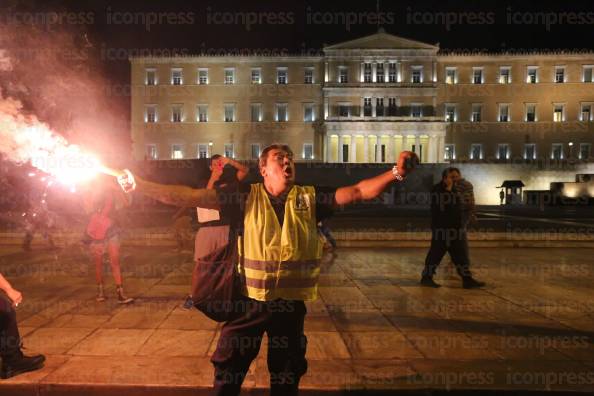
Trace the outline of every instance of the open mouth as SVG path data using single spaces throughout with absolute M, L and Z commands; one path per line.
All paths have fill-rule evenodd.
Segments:
M 290 166 L 283 169 L 283 173 L 286 178 L 291 178 L 293 174 L 293 171 L 291 167 Z

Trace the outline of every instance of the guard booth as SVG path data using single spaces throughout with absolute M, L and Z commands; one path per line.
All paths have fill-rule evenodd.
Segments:
M 503 188 L 505 192 L 505 204 L 508 205 L 522 204 L 522 188 L 526 185 L 520 180 L 505 180 L 502 185 L 496 188 Z

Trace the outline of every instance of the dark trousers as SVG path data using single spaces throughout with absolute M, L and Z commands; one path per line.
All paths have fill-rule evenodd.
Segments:
M 299 380 L 307 370 L 307 362 L 305 358 L 307 340 L 304 334 L 304 318 L 307 310 L 303 301 L 278 300 L 267 302 L 262 302 L 245 298 L 245 313 L 237 319 L 227 322 L 223 325 L 216 349 L 211 359 L 215 368 L 214 395 L 238 395 L 243 381 L 251 363 L 258 354 L 264 332 L 268 337 L 268 349 L 267 362 L 270 375 L 271 395 L 286 396 L 297 395 L 298 391 Z
M 432 277 L 435 273 L 445 253 L 449 253 L 458 273 L 462 277 L 470 277 L 471 273 L 469 269 L 470 264 L 468 244 L 466 230 L 463 228 L 458 229 L 452 228 L 442 228 L 438 229 L 432 229 L 432 233 L 431 246 L 425 260 L 425 265 L 422 276 Z
M 11 300 L 7 296 L 0 292 L 0 355 L 5 362 L 19 353 L 21 340 L 19 334 L 16 317 L 16 313 Z
M 326 238 L 333 248 L 336 248 L 337 244 L 331 233 L 331 231 L 329 227 L 323 224 L 322 225 L 318 227 L 323 236 Z

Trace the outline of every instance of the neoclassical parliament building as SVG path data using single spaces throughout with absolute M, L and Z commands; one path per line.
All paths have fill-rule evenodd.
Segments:
M 272 143 L 286 143 L 293 149 L 297 161 L 365 163 L 393 162 L 401 150 L 414 150 L 424 162 L 502 162 L 518 160 L 574 160 L 591 161 L 594 138 L 594 52 L 560 51 L 556 52 L 496 53 L 473 52 L 463 53 L 440 50 L 439 46 L 395 36 L 381 30 L 376 34 L 325 47 L 320 55 L 254 56 L 229 55 L 217 56 L 141 57 L 131 58 L 131 127 L 134 159 L 178 159 L 207 158 L 216 153 L 242 160 L 256 159 L 263 148 Z

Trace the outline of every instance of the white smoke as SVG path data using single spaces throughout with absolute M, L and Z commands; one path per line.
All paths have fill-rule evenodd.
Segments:
M 0 151 L 10 160 L 17 163 L 28 163 L 47 173 L 54 175 L 60 181 L 71 184 L 94 175 L 98 166 L 98 160 L 93 156 L 82 152 L 78 146 L 68 144 L 65 138 L 56 133 L 47 125 L 32 115 L 26 115 L 21 102 L 11 98 L 5 98 L 0 90 Z
M 113 164 L 129 156 L 129 134 L 126 127 L 126 109 L 121 107 L 124 98 L 111 95 L 112 82 L 102 76 L 102 64 L 97 58 L 83 32 L 70 26 L 48 32 L 33 26 L 15 26 L 3 24 L 0 19 L 0 151 L 9 159 L 16 162 L 47 160 L 48 156 L 41 145 L 57 145 L 62 148 L 71 146 L 68 142 L 93 150 L 96 155 Z M 66 155 L 72 152 L 60 151 Z

